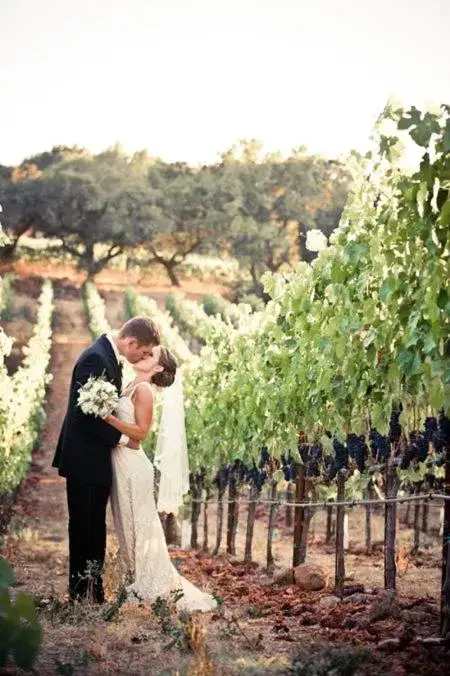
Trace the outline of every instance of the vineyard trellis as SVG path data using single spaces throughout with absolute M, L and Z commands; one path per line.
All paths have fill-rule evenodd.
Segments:
M 448 459 L 449 367 L 448 335 L 449 319 L 449 274 L 448 269 L 450 206 L 449 194 L 450 136 L 449 107 L 422 113 L 416 109 L 404 110 L 388 106 L 379 122 L 373 153 L 365 160 L 360 182 L 345 210 L 339 229 L 331 238 L 331 244 L 310 267 L 302 263 L 292 275 L 265 275 L 265 289 L 272 299 L 255 324 L 232 331 L 217 332 L 201 351 L 201 369 L 191 369 L 187 407 L 188 440 L 199 470 L 216 472 L 215 482 L 221 498 L 236 473 L 259 493 L 262 479 L 273 483 L 278 471 L 295 481 L 302 465 L 307 470 L 303 488 L 298 486 L 297 502 L 305 502 L 304 498 L 336 497 L 336 480 L 345 493 L 369 494 L 374 490 L 383 490 L 386 496 L 385 563 L 387 588 L 396 586 L 395 552 L 397 496 L 401 490 L 418 491 L 422 483 L 450 492 Z M 450 583 L 446 570 L 450 517 L 447 499 L 444 518 L 443 594 L 448 614 Z M 420 161 L 413 171 L 404 172 L 402 144 L 420 151 Z M 309 508 L 296 506 L 296 534 L 301 540 Z M 388 136 L 383 131 L 386 119 L 397 128 Z
M 29 343 L 24 349 L 25 356 L 21 365 L 11 377 L 7 375 L 3 360 L 11 348 L 11 340 L 1 331 L 0 338 L 0 494 L 6 494 L 16 489 L 27 472 L 33 449 L 45 420 L 44 408 L 46 396 L 46 388 L 52 378 L 48 373 L 52 336 L 53 290 L 51 282 L 47 279 L 43 284 L 38 303 L 37 319 Z

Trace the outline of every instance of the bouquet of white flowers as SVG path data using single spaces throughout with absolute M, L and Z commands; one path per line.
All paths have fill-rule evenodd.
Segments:
M 84 414 L 102 418 L 110 414 L 116 408 L 119 398 L 116 387 L 110 382 L 106 380 L 103 376 L 99 377 L 90 376 L 86 383 L 79 389 L 77 404 L 81 409 Z

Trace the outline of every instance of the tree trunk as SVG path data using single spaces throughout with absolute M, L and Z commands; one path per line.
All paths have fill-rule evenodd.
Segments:
M 97 268 L 97 264 L 95 260 L 94 249 L 94 244 L 92 243 L 85 244 L 84 252 L 82 252 L 79 256 L 77 263 L 78 267 L 87 271 L 87 280 L 91 282 L 99 271 Z
M 414 543 L 411 552 L 412 555 L 416 555 L 418 553 L 420 545 L 420 503 L 417 499 L 414 504 L 414 522 L 413 526 L 414 530 Z M 420 492 L 420 484 L 416 484 L 414 493 L 419 494 Z
M 334 533 L 333 516 L 333 507 L 331 506 L 327 506 L 326 531 L 325 544 L 329 544 L 331 541 L 332 537 Z
M 292 506 L 288 504 L 285 509 L 286 509 L 285 514 L 285 524 L 287 528 L 291 528 L 293 524 L 293 510 Z M 294 493 L 293 488 L 290 482 L 287 487 L 286 494 L 286 500 L 288 503 L 292 503 L 294 498 Z
M 248 513 L 246 535 L 244 559 L 244 563 L 248 564 L 252 562 L 252 546 L 254 529 L 257 501 L 259 499 L 260 493 L 252 484 L 250 491 L 250 499 Z
M 396 589 L 396 571 L 395 552 L 397 503 L 393 502 L 385 504 L 385 536 L 384 540 L 385 546 L 385 553 L 384 557 L 385 561 L 384 582 L 385 589 Z M 386 464 L 385 486 L 386 484 L 386 498 L 396 498 L 398 490 L 398 479 L 396 475 L 395 469 L 387 459 Z
M 345 507 L 339 504 L 336 508 L 336 544 L 335 567 L 335 586 L 336 594 L 341 598 L 343 598 L 344 592 L 345 570 L 344 537 L 344 523 Z M 345 475 L 339 470 L 337 478 L 337 502 L 341 502 L 345 500 Z
M 305 507 L 295 506 L 294 520 L 293 555 L 293 567 L 299 566 L 300 561 L 300 550 L 305 512 Z M 295 502 L 305 502 L 305 465 L 298 465 L 296 471 L 296 487 Z
M 223 515 L 224 511 L 223 498 L 225 490 L 225 486 L 219 486 L 218 497 L 217 521 L 216 544 L 213 552 L 213 556 L 217 556 L 220 549 L 222 537 L 223 527 Z
M 268 529 L 267 544 L 267 570 L 269 574 L 273 573 L 274 567 L 274 562 L 272 549 L 274 529 L 275 529 L 275 518 L 277 510 L 277 504 L 270 504 Z M 273 479 L 269 479 L 270 491 L 270 502 L 275 503 L 277 496 L 277 482 Z
M 14 234 L 6 232 L 9 240 L 3 247 L 0 247 L 0 262 L 5 262 L 7 263 L 12 261 L 15 255 L 16 250 L 20 239 L 30 227 L 28 223 L 27 225 L 20 228 Z
M 179 264 L 172 261 L 161 261 L 173 286 L 180 287 L 181 285 L 180 281 L 177 275 L 176 270 Z

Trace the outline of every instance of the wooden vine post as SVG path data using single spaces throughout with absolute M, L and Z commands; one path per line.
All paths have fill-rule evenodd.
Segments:
M 235 544 L 237 525 L 238 512 L 239 508 L 237 486 L 238 482 L 237 473 L 233 467 L 230 473 L 228 492 L 227 532 L 227 553 L 234 556 L 236 553 Z
M 343 598 L 344 594 L 345 568 L 344 537 L 344 526 L 345 506 L 338 504 L 336 508 L 336 544 L 335 567 L 335 590 L 338 597 Z M 339 470 L 337 477 L 337 503 L 345 501 L 345 484 L 346 478 L 344 470 Z
M 244 559 L 244 563 L 249 564 L 252 562 L 252 547 L 254 528 L 256 513 L 257 500 L 259 499 L 260 493 L 252 483 L 250 488 L 249 503 L 246 534 L 245 548 Z
M 445 638 L 450 631 L 450 452 L 448 446 L 448 437 L 445 441 L 446 447 L 445 482 L 444 493 L 447 498 L 444 502 L 443 546 L 442 551 L 442 581 L 441 604 L 441 633 Z M 446 425 L 448 428 L 448 419 Z
M 292 527 L 293 521 L 293 510 L 291 504 L 287 504 L 285 510 L 285 524 L 288 528 Z M 294 498 L 294 493 L 291 481 L 289 482 L 286 490 L 286 503 L 292 503 Z
M 333 506 L 326 506 L 326 529 L 325 544 L 330 544 L 331 540 L 334 533 L 333 518 Z
M 224 508 L 223 499 L 226 487 L 226 481 L 223 480 L 219 473 L 218 480 L 218 495 L 217 518 L 216 541 L 215 549 L 214 547 L 213 555 L 216 556 L 220 549 L 222 539 L 223 527 L 223 522 Z
M 272 574 L 275 567 L 272 548 L 275 525 L 275 518 L 277 510 L 277 506 L 276 502 L 277 496 L 277 482 L 273 475 L 269 478 L 270 493 L 269 493 L 271 505 L 270 505 L 267 543 L 267 571 Z
M 372 513 L 372 508 L 371 504 L 365 504 L 365 549 L 367 554 L 372 554 L 372 521 L 371 517 Z M 372 499 L 374 494 L 372 483 L 371 479 L 368 484 L 366 493 L 368 500 Z
M 192 525 L 191 536 L 191 546 L 194 550 L 199 548 L 198 539 L 198 527 L 201 510 L 201 506 L 203 487 L 203 475 L 200 473 L 196 473 L 195 475 L 191 474 L 190 479 L 190 487 L 192 498 L 192 510 L 191 521 Z
M 294 568 L 300 564 L 300 550 L 305 513 L 305 508 L 301 506 L 296 506 L 294 514 L 294 526 L 293 549 L 293 566 Z M 295 503 L 304 502 L 305 498 L 305 467 L 303 464 L 296 467 L 296 480 Z
M 416 499 L 414 506 L 414 520 L 413 524 L 414 530 L 414 542 L 411 554 L 416 556 L 419 551 L 420 545 L 420 501 Z M 420 495 L 421 488 L 419 483 L 417 483 L 414 491 L 416 495 Z
M 384 547 L 385 545 L 384 560 L 385 565 L 384 572 L 384 583 L 385 589 L 396 589 L 396 564 L 395 557 L 396 549 L 395 545 L 396 537 L 397 515 L 397 502 L 386 502 L 385 507 L 385 524 Z M 386 499 L 395 499 L 397 496 L 399 482 L 394 464 L 390 458 L 386 458 L 385 478 L 386 494 Z
M 203 551 L 208 551 L 208 504 L 211 497 L 211 491 L 208 485 L 205 492 L 205 500 L 203 508 L 203 545 L 202 547 Z

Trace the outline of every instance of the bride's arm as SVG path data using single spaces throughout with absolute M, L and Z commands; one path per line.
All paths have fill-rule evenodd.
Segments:
M 151 390 L 146 387 L 138 387 L 135 392 L 134 398 L 135 416 L 136 424 L 124 422 L 113 415 L 108 415 L 103 420 L 122 433 L 134 440 L 138 441 L 142 441 L 146 438 L 153 419 L 153 396 Z

